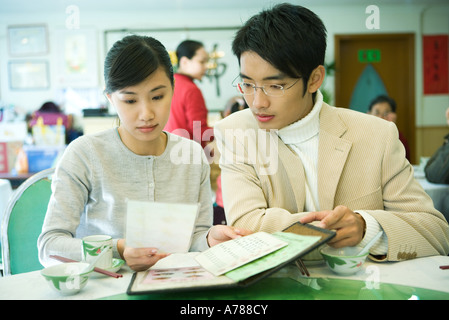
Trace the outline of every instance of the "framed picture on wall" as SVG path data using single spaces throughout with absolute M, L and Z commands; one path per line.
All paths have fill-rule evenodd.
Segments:
M 55 80 L 55 84 L 61 87 L 82 88 L 94 88 L 98 86 L 98 63 L 97 46 L 98 46 L 96 30 L 92 29 L 76 30 L 56 30 L 54 34 L 58 44 L 55 48 L 56 56 L 54 61 L 58 76 Z
M 43 55 L 48 53 L 49 49 L 48 49 L 47 26 L 44 24 L 37 25 L 18 25 L 8 26 L 8 34 L 9 52 L 11 56 L 15 57 L 22 56 Z
M 9 68 L 9 76 L 10 86 L 11 90 L 35 90 L 48 89 L 50 86 L 48 61 L 10 61 L 8 66 Z

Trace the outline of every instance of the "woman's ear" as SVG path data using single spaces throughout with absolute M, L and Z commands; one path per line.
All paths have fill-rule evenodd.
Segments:
M 111 95 L 112 94 L 108 93 L 105 92 L 104 94 L 108 100 L 111 105 L 113 105 Z
M 320 65 L 312 71 L 311 75 L 308 82 L 308 90 L 311 94 L 312 93 L 316 92 L 321 86 L 324 80 L 325 76 L 325 70 L 324 66 Z
M 184 70 L 188 64 L 190 60 L 191 59 L 189 59 L 185 56 L 181 57 L 181 58 L 178 63 L 178 71 L 180 70 Z

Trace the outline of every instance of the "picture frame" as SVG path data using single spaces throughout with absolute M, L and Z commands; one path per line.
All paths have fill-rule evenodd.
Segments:
M 69 86 L 73 88 L 96 88 L 99 82 L 98 71 L 97 38 L 96 29 L 87 29 L 77 30 L 56 30 L 54 34 L 58 46 L 55 47 L 56 56 L 54 60 L 54 65 L 58 75 L 54 85 L 61 87 L 65 87 Z
M 23 61 L 10 61 L 8 65 L 10 88 L 12 90 L 42 90 L 51 88 L 50 87 L 49 70 L 48 61 Z
M 12 57 L 20 57 L 38 55 L 46 55 L 49 51 L 48 43 L 47 26 L 44 24 L 34 24 L 32 25 L 14 25 L 8 26 L 8 30 L 7 34 L 8 36 L 9 52 Z

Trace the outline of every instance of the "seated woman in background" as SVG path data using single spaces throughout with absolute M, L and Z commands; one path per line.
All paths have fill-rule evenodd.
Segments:
M 52 183 L 52 194 L 41 234 L 38 240 L 39 258 L 43 265 L 51 264 L 50 255 L 61 255 L 76 260 L 81 260 L 82 238 L 87 235 L 104 234 L 113 237 L 113 258 L 123 258 L 134 271 L 145 270 L 167 255 L 154 248 L 134 248 L 126 246 L 125 231 L 127 200 L 152 201 L 171 203 L 199 203 L 200 207 L 193 233 L 190 251 L 201 251 L 221 242 L 246 234 L 250 231 L 224 226 L 212 226 L 212 199 L 210 181 L 210 168 L 203 150 L 199 144 L 188 139 L 162 131 L 169 116 L 174 87 L 173 71 L 169 56 L 164 46 L 154 38 L 132 35 L 116 42 L 107 54 L 104 68 L 105 92 L 110 103 L 116 108 L 120 126 L 105 131 L 80 137 L 69 145 L 56 168 Z M 181 163 L 175 163 L 179 156 L 188 157 Z M 187 150 L 186 154 L 179 155 L 178 150 Z
M 58 119 L 62 119 L 62 123 L 66 129 L 70 129 L 72 124 L 72 119 L 71 115 L 65 115 L 61 110 L 59 106 L 53 102 L 48 101 L 44 103 L 38 110 L 31 114 L 31 118 L 29 124 L 30 127 L 36 125 L 38 118 L 42 117 L 45 125 L 57 125 Z
M 65 114 L 57 104 L 51 101 L 49 101 L 44 103 L 38 110 L 32 113 L 29 117 L 28 124 L 29 130 L 38 123 L 38 119 L 41 118 L 44 125 L 57 125 L 60 120 L 65 128 L 66 142 L 68 144 L 81 134 L 81 133 L 73 129 L 73 119 L 72 115 Z

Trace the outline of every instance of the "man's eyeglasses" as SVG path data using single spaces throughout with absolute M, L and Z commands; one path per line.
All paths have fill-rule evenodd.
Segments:
M 294 83 L 287 87 L 282 86 L 284 85 L 273 84 L 269 84 L 261 86 L 257 86 L 253 83 L 241 82 L 235 82 L 238 80 L 239 76 L 235 78 L 232 85 L 236 88 L 238 92 L 244 95 L 251 95 L 255 94 L 255 93 L 258 88 L 262 89 L 264 93 L 268 96 L 280 96 L 284 95 L 285 91 L 289 89 L 295 85 L 301 78 L 298 78 Z

